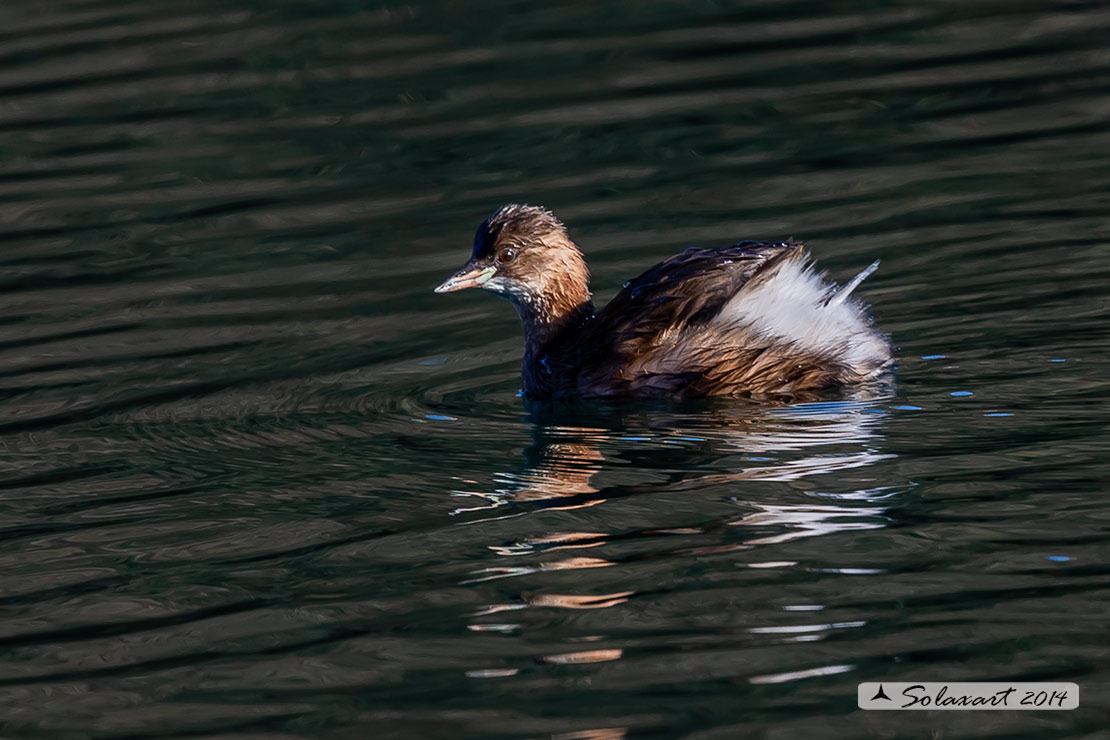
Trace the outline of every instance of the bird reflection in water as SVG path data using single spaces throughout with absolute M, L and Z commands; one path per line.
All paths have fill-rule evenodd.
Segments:
M 750 568 L 793 568 L 799 564 L 782 556 L 761 558 L 758 549 L 817 535 L 888 526 L 887 503 L 902 487 L 875 486 L 845 491 L 844 480 L 866 481 L 867 472 L 835 476 L 836 493 L 816 488 L 820 476 L 864 468 L 893 455 L 882 452 L 883 409 L 877 404 L 886 394 L 775 406 L 706 403 L 697 407 L 614 409 L 603 414 L 577 412 L 572 421 L 567 414 L 533 408 L 533 440 L 520 471 L 495 475 L 499 487 L 491 493 L 461 493 L 482 498 L 483 506 L 457 510 L 467 524 L 591 507 L 647 495 L 635 518 L 655 518 L 654 527 L 630 524 L 627 506 L 615 517 L 601 508 L 558 519 L 614 523 L 564 531 L 531 532 L 512 541 L 487 544 L 505 563 L 472 570 L 466 584 L 530 576 L 530 586 L 508 601 L 487 604 L 471 613 L 471 631 L 516 633 L 532 621 L 514 616 L 531 609 L 598 610 L 618 608 L 646 592 L 634 587 L 620 588 L 613 579 L 582 579 L 580 594 L 542 586 L 533 579 L 558 571 L 606 568 L 649 559 L 685 558 L 747 552 L 734 565 Z M 594 664 L 623 660 L 624 646 L 604 633 L 578 637 L 588 645 L 575 646 L 568 640 L 534 657 L 540 665 Z M 719 513 L 720 502 L 734 512 L 690 519 L 703 505 L 674 506 L 673 493 L 703 496 L 710 486 L 719 490 L 712 500 Z M 821 639 L 822 632 L 783 636 L 790 641 Z M 792 481 L 791 490 L 768 488 L 764 483 Z M 769 675 L 765 681 L 788 679 Z M 660 508 L 657 497 L 668 496 Z
M 572 410 L 578 424 L 569 423 L 567 411 L 533 407 L 534 442 L 525 452 L 526 463 L 520 471 L 495 475 L 499 487 L 490 493 L 458 493 L 483 498 L 482 505 L 456 509 L 457 514 L 474 514 L 483 509 L 498 509 L 493 518 L 525 516 L 538 510 L 571 509 L 598 505 L 610 500 L 655 493 L 670 493 L 750 481 L 794 481 L 870 465 L 891 455 L 881 452 L 883 411 L 875 403 L 888 395 L 886 388 L 857 389 L 852 398 L 778 406 L 707 403 L 697 407 L 624 410 L 614 407 L 588 413 Z M 838 493 L 810 492 L 811 503 L 767 502 L 744 496 L 744 487 L 733 487 L 731 499 L 747 513 L 737 518 L 640 531 L 615 533 L 588 531 L 537 533 L 514 542 L 489 546 L 497 553 L 507 557 L 594 548 L 618 537 L 706 534 L 736 527 L 752 531 L 751 538 L 667 551 L 671 555 L 698 555 L 741 550 L 839 531 L 885 527 L 883 500 L 897 492 L 890 487 L 879 486 Z M 475 573 L 474 582 L 546 571 L 606 567 L 614 561 L 576 552 L 569 557 L 527 565 L 490 567 Z M 751 563 L 752 567 L 779 565 Z M 488 520 L 481 516 L 466 523 Z

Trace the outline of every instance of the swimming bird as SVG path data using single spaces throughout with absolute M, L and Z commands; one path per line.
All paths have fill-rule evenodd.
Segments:
M 628 283 L 599 311 L 592 304 L 586 259 L 555 214 L 539 206 L 511 204 L 498 209 L 477 228 L 470 260 L 435 289 L 438 294 L 478 287 L 509 300 L 519 315 L 525 338 L 522 377 L 524 393 L 533 400 L 593 398 L 693 398 L 715 396 L 786 398 L 879 377 L 893 362 L 890 341 L 872 325 L 864 306 L 850 294 L 879 265 L 876 261 L 841 288 L 814 271 L 804 245 L 790 241 L 771 243 L 749 240 L 714 248 L 691 248 L 658 264 Z

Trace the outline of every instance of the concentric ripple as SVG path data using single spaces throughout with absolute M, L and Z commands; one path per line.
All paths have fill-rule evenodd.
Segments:
M 407 738 L 858 737 L 1095 738 L 1105 731 L 1107 569 L 1108 199 L 1110 180 L 1108 11 L 1101 3 L 606 3 L 461 5 L 98 0 L 10 1 L 0 7 L 0 727 L 3 738 Z M 475 224 L 509 200 L 553 207 L 588 253 L 599 303 L 640 271 L 682 248 L 754 238 L 803 240 L 839 281 L 880 257 L 883 265 L 859 290 L 900 350 L 894 380 L 790 407 L 745 403 L 528 405 L 518 396 L 521 341 L 512 309 L 486 295 L 433 295 L 432 287 L 466 258 Z M 947 713 L 943 721 L 856 710 L 855 685 L 870 680 L 1054 680 L 1079 682 L 1083 699 L 1075 712 Z

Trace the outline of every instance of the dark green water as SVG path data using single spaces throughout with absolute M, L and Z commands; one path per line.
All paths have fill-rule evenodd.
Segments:
M 0 728 L 3 738 L 1099 738 L 1110 724 L 1110 401 L 1110 5 L 1086 2 L 441 3 L 6 0 L 0 8 Z M 553 207 L 588 254 L 602 301 L 628 278 L 685 246 L 797 237 L 842 281 L 878 257 L 883 266 L 860 290 L 901 349 L 892 385 L 792 408 L 634 406 L 531 414 L 517 395 L 521 340 L 513 311 L 485 294 L 434 295 L 430 289 L 467 256 L 474 227 L 497 205 L 517 199 Z M 1053 680 L 1079 683 L 1082 706 L 1073 712 L 859 712 L 856 683 L 879 680 Z

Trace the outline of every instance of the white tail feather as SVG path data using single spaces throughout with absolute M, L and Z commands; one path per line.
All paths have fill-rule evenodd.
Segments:
M 761 274 L 746 285 L 725 305 L 716 320 L 749 330 L 804 350 L 844 363 L 862 375 L 868 375 L 889 363 L 891 355 L 888 343 L 871 325 L 862 305 L 858 301 L 848 300 L 850 293 L 879 266 L 877 260 L 840 290 L 813 271 L 801 251 L 797 255 L 787 257 L 778 264 L 768 267 L 769 274 Z
M 828 302 L 828 306 L 834 306 L 844 302 L 855 289 L 857 287 L 879 267 L 880 261 L 877 259 L 857 275 L 830 298 Z

